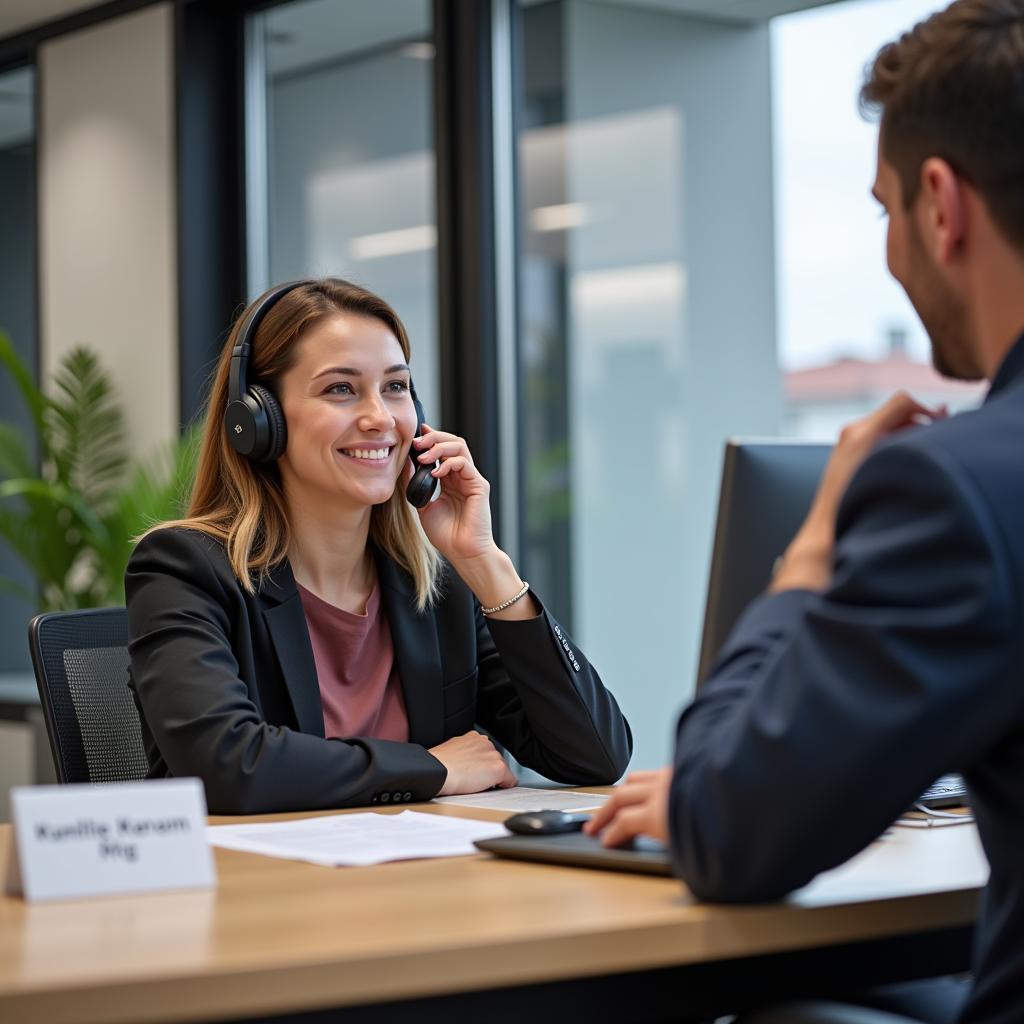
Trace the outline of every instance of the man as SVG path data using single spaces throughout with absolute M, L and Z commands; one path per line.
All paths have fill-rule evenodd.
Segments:
M 872 191 L 889 216 L 887 255 L 890 270 L 906 291 L 931 337 L 935 365 L 948 376 L 992 382 L 982 408 L 948 419 L 901 394 L 841 434 L 808 518 L 786 552 L 769 592 L 749 608 L 720 654 L 710 678 L 679 722 L 674 769 L 633 775 L 587 827 L 611 846 L 642 832 L 670 840 L 677 872 L 699 898 L 732 902 L 776 899 L 850 857 L 880 834 L 939 774 L 962 770 L 991 870 L 978 927 L 973 988 L 960 1020 L 993 1024 L 1024 1019 L 1024 568 L 1024 0 L 959 0 L 880 51 L 862 89 L 862 103 L 881 111 L 877 177 Z

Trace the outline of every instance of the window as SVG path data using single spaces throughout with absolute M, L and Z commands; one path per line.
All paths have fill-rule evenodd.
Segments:
M 699 17 L 643 0 L 518 0 L 522 44 L 517 148 L 520 202 L 519 323 L 523 573 L 573 632 L 620 699 L 636 733 L 636 767 L 665 763 L 678 709 L 693 691 L 723 446 L 727 436 L 834 436 L 839 425 L 875 406 L 900 385 L 955 408 L 978 399 L 979 388 L 940 381 L 927 364 L 927 343 L 910 305 L 884 268 L 884 225 L 871 198 L 876 128 L 860 119 L 856 100 L 864 66 L 882 44 L 943 4 L 936 0 L 837 3 L 764 22 L 716 20 L 712 4 Z
M 874 406 L 899 385 L 954 407 L 977 400 L 978 388 L 941 383 L 927 367 L 927 344 L 912 310 L 884 269 L 884 227 L 868 194 L 873 174 L 875 127 L 860 121 L 855 101 L 863 67 L 881 44 L 942 4 L 940 0 L 849 0 L 767 22 L 720 18 L 715 3 L 671 5 L 659 0 L 511 0 L 518 48 L 514 79 L 517 232 L 515 370 L 500 381 L 502 396 L 514 391 L 518 426 L 511 477 L 519 479 L 520 570 L 578 640 L 619 697 L 635 731 L 638 768 L 665 763 L 677 710 L 691 694 L 695 677 L 723 445 L 729 435 L 833 437 L 840 424 Z M 417 385 L 428 408 L 439 408 L 432 7 L 424 0 L 298 0 L 248 18 L 249 280 L 253 295 L 272 281 L 326 273 L 352 277 L 392 301 L 411 329 Z M 501 223 L 511 203 L 496 189 Z
M 347 277 L 379 293 L 395 307 L 408 329 L 413 349 L 413 366 L 417 389 L 428 411 L 439 407 L 436 329 L 436 236 L 432 90 L 433 56 L 431 8 L 427 0 L 301 0 L 249 16 L 247 75 L 249 290 L 253 296 L 271 283 L 309 276 Z
M 768 27 L 685 16 L 656 4 L 560 1 L 520 5 L 522 52 L 518 154 L 521 204 L 520 369 L 523 572 L 556 614 L 569 622 L 578 641 L 616 693 L 634 729 L 639 768 L 666 762 L 676 712 L 693 690 L 723 438 L 733 432 L 774 432 L 782 413 L 775 344 Z
M 859 0 L 778 18 L 772 24 L 776 144 L 776 188 L 779 322 L 779 356 L 785 399 L 783 433 L 832 440 L 845 423 L 868 412 L 902 386 L 926 403 L 945 403 L 953 410 L 978 403 L 984 386 L 944 380 L 931 368 L 928 340 L 909 301 L 885 268 L 885 220 L 869 193 L 875 170 L 877 127 L 859 116 L 857 96 L 864 69 L 881 45 L 947 4 L 933 0 L 892 0 L 882 3 Z

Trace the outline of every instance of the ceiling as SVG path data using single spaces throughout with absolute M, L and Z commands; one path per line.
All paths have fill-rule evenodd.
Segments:
M 429 39 L 432 34 L 430 0 L 406 0 L 390 7 L 381 0 L 303 0 L 270 9 L 266 17 L 267 43 L 267 72 L 273 75 L 382 48 L 417 39 Z
M 711 18 L 719 20 L 742 21 L 748 22 L 766 20 L 774 16 L 826 5 L 840 0 L 599 0 L 622 6 L 634 6 L 659 9 Z
M 614 6 L 643 8 L 684 14 L 714 20 L 749 23 L 767 20 L 776 16 L 828 5 L 845 0 L 585 0 L 591 3 L 604 3 Z M 537 5 L 551 0 L 513 0 L 523 5 Z
M 720 19 L 739 20 L 760 20 L 781 14 L 830 3 L 837 0 L 599 0 L 604 2 L 662 9 Z M 0 5 L 0 38 L 17 34 L 54 20 L 100 5 L 94 0 L 1 0 Z
M 65 17 L 91 7 L 99 6 L 95 0 L 4 0 L 0 5 L 0 38 L 21 33 L 44 23 Z

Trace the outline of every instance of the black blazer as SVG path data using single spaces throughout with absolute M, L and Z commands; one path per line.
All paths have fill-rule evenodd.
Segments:
M 973 990 L 961 1020 L 991 1024 L 1024 1020 L 1024 563 L 1024 336 L 1004 359 L 982 408 L 894 436 L 868 458 L 852 480 L 839 509 L 832 585 L 824 594 L 793 590 L 760 598 L 737 625 L 700 693 L 680 720 L 670 806 L 672 843 L 678 873 L 703 898 L 731 901 L 773 900 L 850 857 L 882 832 L 940 773 L 963 771 L 991 871 L 977 931 Z
M 283 562 L 255 595 L 246 594 L 235 577 L 222 544 L 198 531 L 172 528 L 155 531 L 139 543 L 126 570 L 126 590 L 130 635 L 130 681 L 140 713 L 151 778 L 196 775 L 204 781 L 210 811 L 227 815 L 429 800 L 445 782 L 446 768 L 426 749 L 481 725 L 522 764 L 558 781 L 578 785 L 609 784 L 623 774 L 633 747 L 629 728 L 615 701 L 577 647 L 546 611 L 529 621 L 486 620 L 470 590 L 449 569 L 440 601 L 423 613 L 416 612 L 413 581 L 386 556 L 375 553 L 383 607 L 388 620 L 410 728 L 409 744 L 369 738 L 325 739 L 318 680 L 304 612 L 290 566 Z

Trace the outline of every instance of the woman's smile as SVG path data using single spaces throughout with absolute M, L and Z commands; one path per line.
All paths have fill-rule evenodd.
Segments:
M 387 467 L 390 463 L 392 453 L 396 450 L 397 445 L 377 446 L 360 446 L 336 449 L 340 454 L 350 461 L 358 463 L 366 469 L 381 469 Z

